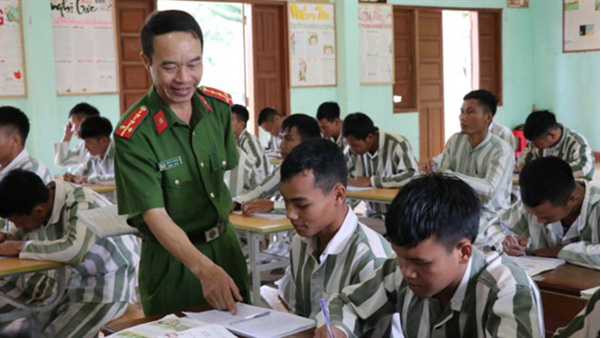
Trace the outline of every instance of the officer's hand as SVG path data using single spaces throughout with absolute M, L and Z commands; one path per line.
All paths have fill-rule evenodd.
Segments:
M 274 202 L 267 200 L 260 199 L 257 199 L 244 203 L 241 208 L 244 216 L 248 216 L 254 213 L 258 213 L 262 212 L 265 213 L 270 212 L 274 210 Z
M 213 308 L 219 310 L 229 310 L 234 316 L 237 312 L 236 305 L 236 301 L 242 301 L 243 299 L 238 288 L 232 279 L 222 268 L 215 264 L 211 264 L 213 265 L 203 270 L 200 280 L 203 290 L 204 297 Z
M 324 325 L 319 328 L 315 330 L 314 337 L 315 338 L 329 338 L 329 334 L 326 325 Z M 334 338 L 347 338 L 346 333 L 342 330 L 334 326 L 331 326 L 332 334 Z
M 507 235 L 502 243 L 503 249 L 508 255 L 515 256 L 520 256 L 525 254 L 526 250 L 527 242 L 527 238 L 522 236 L 514 236 L 518 242 L 517 245 L 511 236 Z
M 0 243 L 0 256 L 18 256 L 20 253 L 25 243 L 24 241 L 6 240 L 4 242 Z
M 371 181 L 370 177 L 360 176 L 361 177 L 356 177 L 348 180 L 347 185 L 351 186 L 362 187 L 370 187 L 371 185 Z

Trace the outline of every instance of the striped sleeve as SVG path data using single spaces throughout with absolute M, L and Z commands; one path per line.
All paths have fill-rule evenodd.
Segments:
M 600 290 L 597 290 L 588 302 L 583 310 L 579 313 L 570 322 L 567 326 L 558 329 L 553 336 L 555 338 L 565 338 L 569 337 L 574 338 L 579 338 L 600 337 L 600 308 L 599 304 L 600 296 Z
M 257 186 L 252 190 L 244 194 L 237 196 L 234 200 L 239 203 L 242 204 L 257 198 L 264 199 L 268 199 L 274 196 L 279 193 L 280 185 L 280 168 L 279 166 L 270 174 Z
M 85 157 L 82 163 L 77 167 L 73 173 L 73 175 L 80 176 L 87 176 L 91 174 L 93 162 L 93 158 L 88 152 Z
M 257 172 L 257 180 L 263 180 L 269 173 L 269 161 L 258 139 L 246 131 L 245 131 L 240 135 L 239 144 L 240 148 L 246 152 L 249 158 Z
M 567 148 L 566 151 L 566 159 L 570 165 L 575 178 L 583 177 L 591 180 L 594 175 L 594 159 L 592 150 L 583 136 L 576 132 L 568 130 L 569 135 Z
M 238 150 L 240 157 L 239 164 L 234 168 L 225 172 L 224 179 L 232 196 L 236 196 L 251 190 L 258 184 L 257 175 L 257 171 L 254 171 L 253 164 L 245 151 L 239 148 Z
M 379 188 L 386 188 L 399 187 L 403 185 L 419 172 L 418 165 L 410 145 L 407 140 L 401 137 L 397 140 L 391 135 L 385 133 L 382 137 L 386 137 L 386 144 L 379 159 L 382 163 L 381 168 L 384 170 L 379 170 L 371 178 L 372 186 Z
M 96 173 L 89 176 L 88 177 L 88 184 L 107 185 L 115 185 L 115 177 L 114 173 L 108 174 L 102 174 Z
M 504 222 L 514 235 L 530 237 L 528 220 L 527 216 L 523 211 L 521 200 L 515 203 L 508 209 L 500 211 L 496 217 L 492 219 L 485 230 L 485 236 L 493 241 L 496 247 L 499 251 L 503 251 L 502 244 L 503 240 L 506 238 L 507 234 L 500 222 Z
M 69 142 L 58 142 L 54 144 L 55 152 L 55 165 L 58 167 L 63 167 L 72 166 L 80 164 L 83 160 L 85 156 L 85 148 L 83 142 L 81 143 L 75 148 L 73 150 L 69 149 Z

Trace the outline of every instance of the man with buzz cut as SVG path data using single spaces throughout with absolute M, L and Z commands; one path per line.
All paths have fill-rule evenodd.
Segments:
M 527 254 L 536 256 L 559 257 L 570 263 L 596 269 L 600 268 L 600 237 L 599 233 L 600 213 L 600 189 L 585 180 L 575 181 L 569 164 L 557 157 L 543 157 L 528 162 L 521 171 L 519 180 L 521 199 L 508 209 L 500 211 L 497 217 L 493 219 L 486 230 L 485 235 L 493 240 L 497 248 L 513 256 Z M 511 230 L 518 242 L 514 242 L 513 238 L 506 233 L 503 223 Z
M 258 125 L 265 131 L 269 133 L 268 145 L 266 149 L 267 154 L 272 157 L 280 157 L 280 150 L 279 146 L 283 138 L 281 132 L 281 128 L 282 122 L 285 118 L 275 109 L 271 107 L 265 107 L 259 112 L 258 119 Z
M 249 113 L 245 106 L 238 104 L 234 104 L 231 109 L 232 111 L 232 122 L 234 135 L 237 144 L 246 154 L 249 160 L 252 162 L 256 178 L 259 182 L 265 178 L 269 173 L 270 162 L 258 138 L 246 129 L 249 118 Z
M 330 101 L 329 102 L 325 102 L 320 105 L 317 110 L 316 118 L 320 126 L 323 136 L 338 145 L 339 149 L 344 149 L 345 145 L 344 138 L 342 134 L 342 130 L 343 122 L 340 118 L 340 108 L 337 102 Z
M 465 182 L 455 177 L 438 172 L 415 178 L 401 188 L 391 205 L 385 219 L 388 240 L 398 257 L 389 259 L 366 280 L 362 283 L 347 287 L 339 294 L 331 295 L 327 305 L 334 338 L 355 336 L 359 330 L 375 325 L 380 317 L 399 312 L 403 336 L 410 338 L 447 337 L 542 337 L 545 333 L 539 292 L 537 286 L 527 274 L 505 255 L 494 251 L 485 254 L 473 246 L 478 230 L 480 202 L 476 192 Z M 329 337 L 323 314 L 318 314 L 315 338 Z
M 537 158 L 552 156 L 556 156 L 567 162 L 570 166 L 575 178 L 584 178 L 588 180 L 592 179 L 594 175 L 594 157 L 593 152 L 586 138 L 577 132 L 557 122 L 554 114 L 547 110 L 539 110 L 533 112 L 528 116 L 524 125 L 524 137 L 529 141 L 522 153 L 520 160 L 520 167 Z

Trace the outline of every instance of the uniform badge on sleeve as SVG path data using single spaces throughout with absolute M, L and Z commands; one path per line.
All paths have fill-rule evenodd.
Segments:
M 117 135 L 129 139 L 133 133 L 140 123 L 149 112 L 148 108 L 145 106 L 140 106 L 132 113 L 129 116 L 117 129 L 115 133 Z

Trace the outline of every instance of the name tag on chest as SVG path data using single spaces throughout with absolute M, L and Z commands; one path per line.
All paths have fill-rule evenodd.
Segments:
M 171 168 L 179 166 L 181 166 L 183 163 L 180 156 L 176 157 L 161 161 L 157 163 L 158 167 L 160 171 L 164 171 Z

